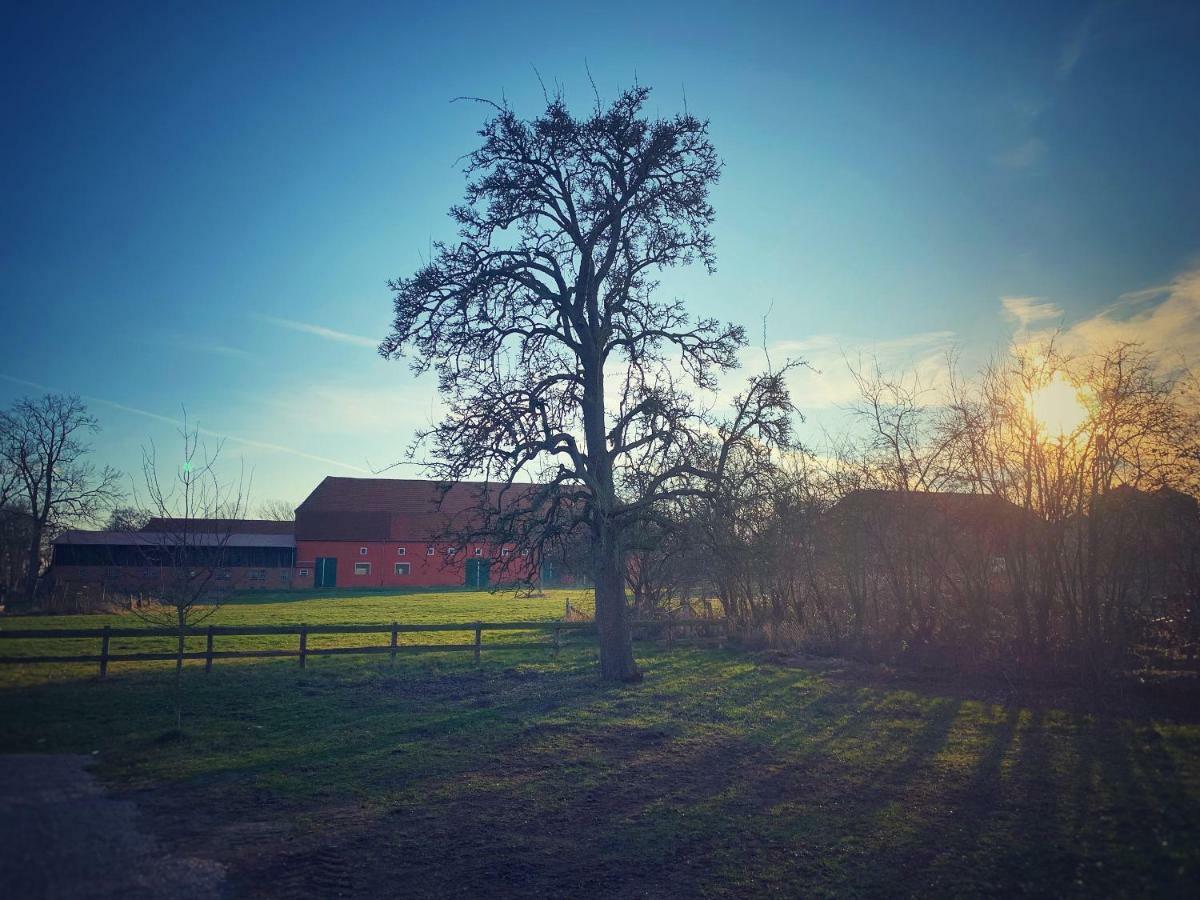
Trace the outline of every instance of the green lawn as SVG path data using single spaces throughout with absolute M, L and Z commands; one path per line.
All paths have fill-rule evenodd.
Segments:
M 284 626 L 330 624 L 435 624 L 558 620 L 562 617 L 568 600 L 573 607 L 591 611 L 591 594 L 578 590 L 549 590 L 538 596 L 525 596 L 510 592 L 462 591 L 312 591 L 248 592 L 235 596 L 202 620 L 201 625 L 275 625 Z M 146 625 L 133 612 L 117 615 L 59 616 L 11 616 L 0 619 L 0 630 L 45 629 L 98 629 L 106 625 L 133 629 Z M 99 654 L 100 639 L 66 639 L 0 640 L 0 656 Z M 7 665 L 0 667 L 0 685 L 18 683 L 37 684 L 49 679 L 70 679 L 97 674 L 96 663 L 33 666 Z M 297 649 L 297 636 L 218 636 L 215 650 Z M 391 636 L 386 634 L 310 635 L 308 647 L 388 645 Z M 175 649 L 173 637 L 111 639 L 111 653 L 169 652 Z M 400 644 L 467 643 L 474 635 L 464 631 L 401 633 Z M 545 633 L 522 631 L 495 631 L 484 634 L 485 648 L 500 643 L 516 643 L 548 639 Z M 113 663 L 110 674 L 136 665 L 142 668 L 171 668 L 171 663 Z M 204 636 L 188 638 L 187 651 L 203 652 L 206 644 Z M 220 660 L 215 665 L 231 664 Z
M 795 668 L 737 652 L 638 645 L 647 679 L 632 688 L 598 685 L 591 646 L 569 648 L 556 659 L 538 651 L 495 651 L 475 667 L 467 654 L 413 654 L 390 666 L 386 657 L 317 658 L 302 672 L 294 661 L 222 662 L 208 676 L 196 665 L 186 673 L 186 738 L 172 740 L 169 680 L 160 667 L 114 666 L 106 683 L 89 672 L 0 670 L 0 751 L 94 752 L 101 779 L 142 803 L 144 817 L 167 844 L 223 861 L 238 895 L 670 897 L 972 895 L 1191 895 L 1200 876 L 1200 724 L 1127 697 L 1109 707 L 1093 698 L 994 698 L 985 687 L 914 682 L 855 666 Z M 448 621 L 551 619 L 561 614 L 566 594 L 532 599 L 461 593 L 440 595 L 261 598 L 223 608 L 221 622 Z M 50 620 L 5 620 L 2 627 L 47 626 Z

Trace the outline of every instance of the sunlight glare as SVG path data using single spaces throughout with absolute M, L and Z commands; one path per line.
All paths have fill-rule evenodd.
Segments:
M 1088 413 L 1080 401 L 1078 392 L 1062 374 L 1056 374 L 1047 384 L 1033 393 L 1030 398 L 1030 412 L 1034 418 L 1049 434 L 1059 436 L 1071 436 L 1087 421 Z

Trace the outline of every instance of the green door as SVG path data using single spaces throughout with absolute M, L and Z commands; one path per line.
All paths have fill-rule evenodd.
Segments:
M 324 557 L 326 558 L 317 558 L 315 563 L 314 580 L 315 587 L 335 587 L 337 575 L 337 558 Z
M 476 588 L 488 588 L 489 580 L 490 563 L 488 560 L 473 558 L 467 561 L 466 572 L 466 586 Z

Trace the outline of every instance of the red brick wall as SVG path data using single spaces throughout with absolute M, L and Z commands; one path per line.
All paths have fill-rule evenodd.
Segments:
M 473 544 L 458 549 L 452 557 L 447 554 L 450 544 L 406 541 L 326 541 L 298 540 L 296 550 L 296 567 L 292 584 L 296 589 L 313 588 L 315 576 L 315 562 L 318 557 L 332 557 L 337 559 L 337 588 L 368 588 L 464 586 L 466 560 L 475 557 L 477 548 L 480 552 L 479 557 L 491 561 L 490 583 L 517 581 L 531 570 L 519 558 L 503 557 L 493 545 Z M 370 563 L 370 574 L 355 575 L 355 563 Z M 407 563 L 410 568 L 408 575 L 396 575 L 395 568 L 396 563 Z M 428 555 L 428 547 L 433 547 L 434 555 Z M 506 562 L 509 570 L 503 571 Z

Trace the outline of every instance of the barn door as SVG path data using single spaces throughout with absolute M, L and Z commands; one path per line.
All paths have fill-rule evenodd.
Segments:
M 466 567 L 466 586 L 476 588 L 487 588 L 489 583 L 490 565 L 488 560 L 480 559 L 468 559 Z
M 335 587 L 337 575 L 337 558 L 326 557 L 316 559 L 314 572 L 315 576 L 315 587 Z

